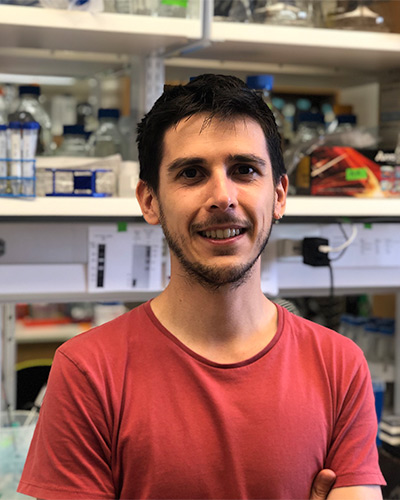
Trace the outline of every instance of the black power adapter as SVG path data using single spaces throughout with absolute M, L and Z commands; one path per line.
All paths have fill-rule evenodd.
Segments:
M 328 240 L 324 238 L 318 238 L 308 237 L 303 239 L 302 245 L 302 249 L 303 263 L 309 265 L 316 267 L 328 266 L 330 265 L 330 261 L 327 253 L 319 251 L 319 247 L 323 245 L 328 247 Z

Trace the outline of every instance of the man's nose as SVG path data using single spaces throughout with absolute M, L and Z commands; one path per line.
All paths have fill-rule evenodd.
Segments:
M 224 211 L 237 207 L 237 188 L 234 181 L 228 177 L 225 173 L 218 173 L 211 177 L 209 185 L 209 195 L 208 206 L 210 211 L 220 210 Z

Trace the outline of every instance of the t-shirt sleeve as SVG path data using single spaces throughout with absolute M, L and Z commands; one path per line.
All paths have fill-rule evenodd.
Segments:
M 377 422 L 371 378 L 366 360 L 363 357 L 361 363 L 352 380 L 341 380 L 343 397 L 337 401 L 338 407 L 337 416 L 332 440 L 325 466 L 334 470 L 338 476 L 334 487 L 340 487 L 362 485 L 386 485 L 385 481 L 380 470 L 376 443 L 377 429 Z
M 111 471 L 111 436 L 109 417 L 101 392 L 83 371 L 75 363 L 59 350 L 55 356 L 49 379 L 47 390 L 18 489 L 20 493 L 44 499 L 105 499 L 116 498 Z

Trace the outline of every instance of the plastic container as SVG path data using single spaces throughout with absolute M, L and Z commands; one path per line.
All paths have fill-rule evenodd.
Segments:
M 92 134 L 89 140 L 89 146 L 90 156 L 99 157 L 104 157 L 116 154 L 122 154 L 123 148 L 123 137 L 118 126 L 118 122 L 120 114 L 118 109 L 106 109 L 102 108 L 98 110 L 99 128 Z
M 112 196 L 115 191 L 115 187 L 116 181 L 114 172 L 110 169 L 61 169 L 45 168 L 45 173 L 51 177 L 44 180 L 46 187 L 45 196 L 51 196 L 62 197 L 67 196 L 100 197 Z
M 16 491 L 22 472 L 30 444 L 36 424 L 37 418 L 28 425 L 23 425 L 30 420 L 30 412 L 20 410 L 11 412 L 11 414 L 2 411 L 0 417 L 1 422 L 0 435 L 0 497 L 8 500 L 21 499 L 22 495 L 18 494 Z
M 86 138 L 86 133 L 82 125 L 65 125 L 63 128 L 63 141 L 59 148 L 57 149 L 56 154 L 60 156 L 79 157 L 83 157 L 88 156 L 88 146 Z
M 36 154 L 43 154 L 48 155 L 52 153 L 52 134 L 51 119 L 39 100 L 41 91 L 39 86 L 28 86 L 19 86 L 19 97 L 11 110 L 9 117 L 9 121 L 18 121 L 22 122 L 35 121 L 40 124 L 39 140 L 37 146 Z

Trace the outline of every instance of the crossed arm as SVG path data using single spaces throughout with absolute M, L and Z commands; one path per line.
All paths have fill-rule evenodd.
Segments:
M 310 498 L 310 500 L 382 500 L 382 494 L 380 486 L 376 485 L 364 485 L 348 487 L 340 487 L 335 489 L 331 489 L 336 479 L 335 473 L 329 469 L 323 469 L 317 475 L 313 483 Z

